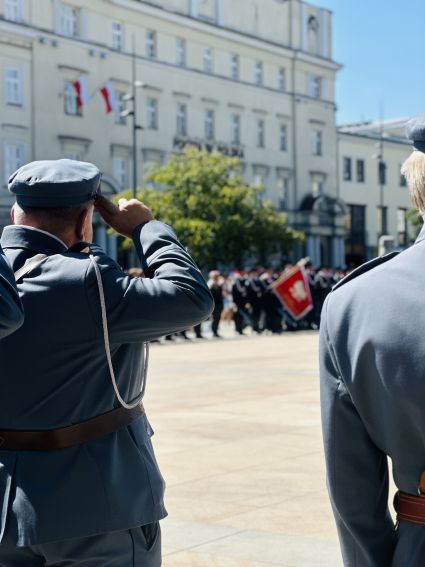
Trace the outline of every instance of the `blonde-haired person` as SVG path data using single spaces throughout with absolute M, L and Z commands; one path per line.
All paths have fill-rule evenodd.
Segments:
M 423 369 L 425 357 L 425 232 L 423 228 L 414 245 L 401 253 L 392 253 L 361 266 L 336 285 L 324 303 L 320 333 L 320 365 L 322 418 L 328 488 L 338 530 L 344 565 L 364 567 L 424 567 L 425 559 L 425 382 Z M 413 203 L 425 214 L 425 116 L 411 120 L 407 125 L 407 133 L 413 144 L 413 152 L 401 169 L 409 185 Z M 394 523 L 388 506 L 389 490 L 389 457 L 392 462 L 393 477 L 398 490 L 395 500 L 398 524 Z

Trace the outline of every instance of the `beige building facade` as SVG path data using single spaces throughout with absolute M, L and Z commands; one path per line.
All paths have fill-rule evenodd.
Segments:
M 265 186 L 264 197 L 271 200 L 277 208 L 288 212 L 290 223 L 307 234 L 306 251 L 316 263 L 343 264 L 346 209 L 338 196 L 335 121 L 335 77 L 339 67 L 332 59 L 332 15 L 328 11 L 298 0 L 90 0 L 0 0 L 0 222 L 6 223 L 11 200 L 6 191 L 7 178 L 17 167 L 30 160 L 67 157 L 95 162 L 104 172 L 104 191 L 115 192 L 133 185 L 133 166 L 132 119 L 119 114 L 126 108 L 131 112 L 134 103 L 126 95 L 132 91 L 132 67 L 134 50 L 137 83 L 136 100 L 137 142 L 138 186 L 143 183 L 144 167 L 151 162 L 163 162 L 188 144 L 241 157 L 246 179 Z M 111 85 L 118 101 L 115 110 L 107 115 L 100 88 Z M 74 84 L 78 80 L 90 96 L 89 102 L 79 107 Z M 114 244 L 99 231 L 101 242 L 112 254 Z
M 345 125 L 338 128 L 339 179 L 340 197 L 346 204 L 348 210 L 347 225 L 348 231 L 345 248 L 346 263 L 357 265 L 379 254 L 378 245 L 381 235 L 391 237 L 395 248 L 402 248 L 410 244 L 412 236 L 405 214 L 408 209 L 412 207 L 406 182 L 400 171 L 401 166 L 412 150 L 411 144 L 405 137 L 404 128 L 408 118 L 396 120 Z

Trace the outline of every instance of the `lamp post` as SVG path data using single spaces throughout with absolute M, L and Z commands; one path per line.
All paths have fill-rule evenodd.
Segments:
M 132 116 L 132 147 L 133 165 L 132 194 L 133 198 L 136 198 L 137 192 L 138 170 L 137 131 L 143 129 L 140 125 L 137 124 L 137 105 L 136 88 L 142 88 L 146 85 L 144 83 L 136 79 L 136 62 L 135 41 L 135 37 L 133 34 L 132 41 L 132 87 L 131 92 L 124 95 L 122 99 L 127 102 L 132 101 L 132 109 L 126 109 L 120 113 L 122 117 Z

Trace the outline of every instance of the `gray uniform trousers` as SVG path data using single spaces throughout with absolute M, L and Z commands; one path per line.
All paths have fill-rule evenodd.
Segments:
M 383 263 L 374 262 L 329 295 L 322 314 L 320 355 L 322 416 L 328 487 L 339 535 L 344 564 L 348 567 L 425 567 L 425 527 L 402 521 L 396 530 L 388 508 L 389 486 L 389 458 L 392 463 L 393 478 L 398 489 L 412 495 L 417 494 L 420 475 L 425 469 L 425 235 L 424 228 L 412 247 Z

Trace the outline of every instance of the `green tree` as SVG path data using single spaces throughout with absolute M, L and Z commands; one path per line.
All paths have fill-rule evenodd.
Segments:
M 421 213 L 416 209 L 410 209 L 406 211 L 406 218 L 412 228 L 412 236 L 415 240 L 422 228 L 424 222 Z
M 303 239 L 303 234 L 288 227 L 286 215 L 275 210 L 270 202 L 262 200 L 263 188 L 248 184 L 239 173 L 241 166 L 239 158 L 227 157 L 217 152 L 210 154 L 194 148 L 187 148 L 183 153 L 172 156 L 169 162 L 163 166 L 153 165 L 146 176 L 146 180 L 159 188 L 144 188 L 138 191 L 138 197 L 151 208 L 156 218 L 173 226 L 179 238 L 200 265 L 205 268 L 221 264 L 240 265 L 247 259 L 256 259 L 263 262 L 270 253 L 288 251 L 295 242 Z M 126 191 L 123 195 L 128 199 L 131 193 Z M 124 246 L 131 245 L 125 241 Z

